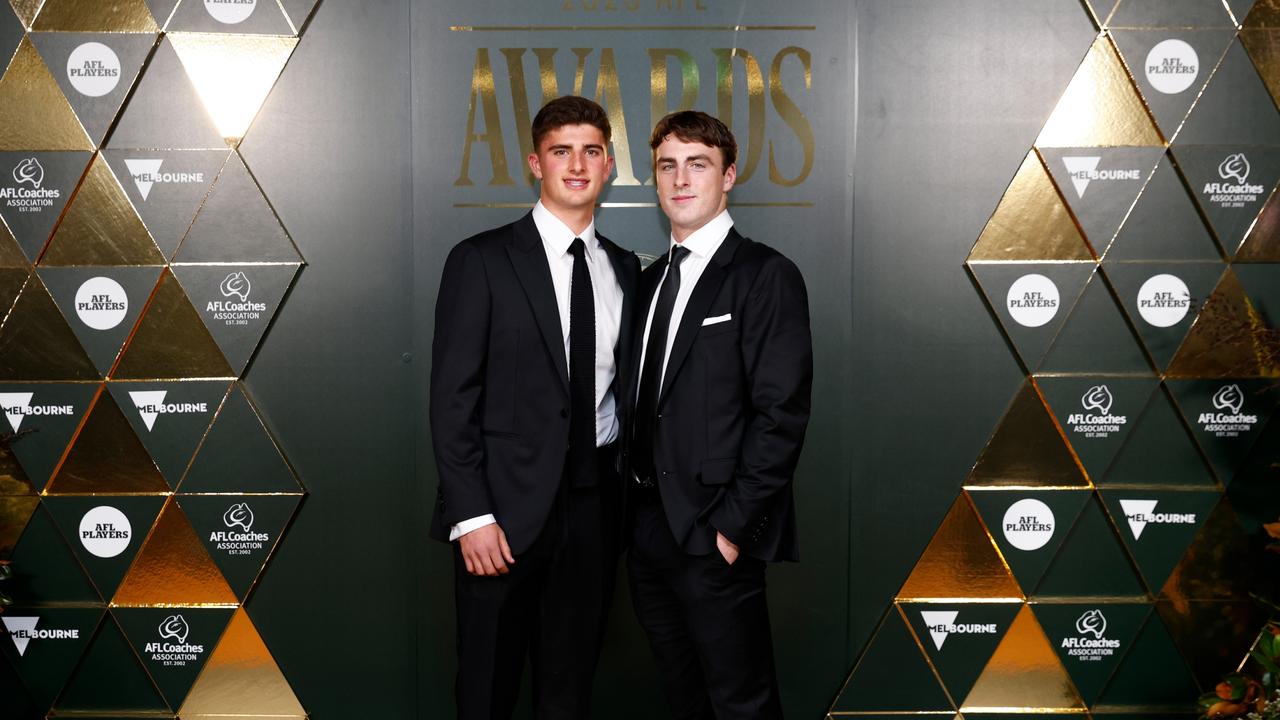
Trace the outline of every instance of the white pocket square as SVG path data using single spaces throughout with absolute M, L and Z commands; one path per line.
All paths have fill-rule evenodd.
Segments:
M 708 317 L 700 324 L 704 327 L 728 321 L 732 319 L 732 314 L 725 314 L 720 316 Z

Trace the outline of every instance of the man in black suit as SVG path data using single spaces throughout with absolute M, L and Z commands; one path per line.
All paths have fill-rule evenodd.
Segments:
M 440 482 L 431 531 L 435 539 L 455 543 L 455 590 L 458 630 L 457 698 L 459 718 L 508 718 L 514 710 L 526 655 L 532 659 L 535 716 L 539 718 L 587 718 L 593 677 L 621 539 L 621 480 L 616 449 L 621 431 L 622 359 L 629 356 L 633 296 L 639 274 L 638 258 L 594 232 L 594 208 L 614 165 L 608 151 L 610 124 L 600 105 L 580 97 L 563 97 L 545 104 L 531 125 L 535 151 L 527 160 L 540 185 L 540 199 L 531 212 L 515 222 L 465 239 L 452 250 L 445 264 L 437 303 L 429 415 Z
M 655 655 L 674 717 L 681 719 L 762 720 L 781 718 L 765 592 L 766 562 L 798 559 L 791 483 L 809 418 L 812 360 L 806 289 L 797 267 L 777 251 L 739 235 L 727 210 L 727 197 L 736 177 L 734 137 L 722 122 L 703 113 L 684 110 L 661 119 L 651 138 L 659 203 L 672 224 L 670 251 L 644 271 L 641 279 L 637 385 L 630 446 L 632 530 L 628 566 L 635 609 Z

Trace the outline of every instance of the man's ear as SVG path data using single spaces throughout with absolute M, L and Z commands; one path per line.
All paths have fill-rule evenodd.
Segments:
M 736 178 L 736 163 L 735 163 L 728 166 L 725 171 L 723 180 L 722 189 L 725 193 L 729 192 L 735 184 Z
M 539 159 L 536 153 L 530 153 L 527 158 L 527 162 L 531 171 L 536 179 L 541 180 L 542 176 Z

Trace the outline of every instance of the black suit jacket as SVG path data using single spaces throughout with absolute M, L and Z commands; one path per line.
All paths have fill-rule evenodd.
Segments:
M 543 243 L 530 213 L 514 223 L 475 235 L 456 245 L 446 260 L 437 302 L 430 391 L 430 418 L 439 482 L 430 536 L 447 542 L 451 525 L 492 512 L 517 555 L 532 544 L 546 520 L 561 479 L 568 444 L 569 418 L 568 370 L 558 309 Z M 621 390 L 628 386 L 635 293 L 639 272 L 638 258 L 597 233 L 624 294 L 614 391 L 620 413 L 626 406 Z
M 808 423 L 812 377 L 812 356 L 806 288 L 798 267 L 775 250 L 745 238 L 732 228 L 693 288 L 673 342 L 658 407 L 654 443 L 655 465 L 662 503 L 673 535 L 688 554 L 713 553 L 717 529 L 749 555 L 768 561 L 799 559 L 791 482 Z M 642 273 L 633 367 L 638 368 L 646 317 L 668 262 L 665 255 Z M 704 319 L 732 315 L 728 321 L 702 326 Z M 627 396 L 634 406 L 634 384 Z

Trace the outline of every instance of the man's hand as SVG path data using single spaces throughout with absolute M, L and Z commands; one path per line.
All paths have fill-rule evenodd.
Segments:
M 504 533 L 497 523 L 478 528 L 461 536 L 458 541 L 467 570 L 470 574 L 480 576 L 495 576 L 509 572 L 508 564 L 514 564 L 515 560 Z
M 721 533 L 717 532 L 716 539 L 717 549 L 728 564 L 730 565 L 734 564 L 739 555 L 739 548 Z

